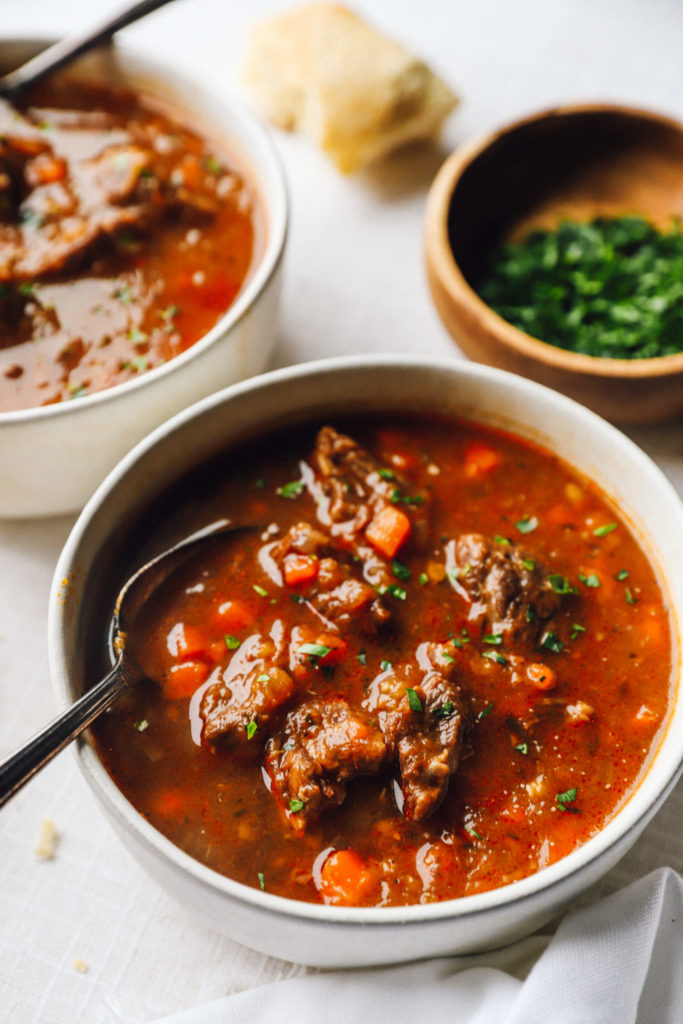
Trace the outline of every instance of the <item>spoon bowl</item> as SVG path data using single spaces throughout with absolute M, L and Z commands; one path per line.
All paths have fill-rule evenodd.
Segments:
M 31 778 L 67 745 L 84 731 L 104 710 L 110 706 L 127 686 L 132 685 L 142 677 L 142 672 L 127 649 L 128 631 L 144 605 L 178 567 L 218 537 L 252 528 L 235 525 L 226 519 L 220 519 L 187 537 L 142 565 L 123 585 L 117 598 L 111 624 L 110 649 L 114 663 L 110 672 L 99 682 L 0 765 L 0 807 L 6 802 Z

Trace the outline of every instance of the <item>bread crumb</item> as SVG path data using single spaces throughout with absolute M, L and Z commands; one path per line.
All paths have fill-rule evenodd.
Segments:
M 244 82 L 258 108 L 277 128 L 306 133 L 334 162 L 342 173 L 350 173 L 383 157 L 407 142 L 435 137 L 458 100 L 452 91 L 425 63 L 395 41 L 389 39 L 344 6 L 331 3 L 316 3 L 266 18 L 252 29 L 243 72 Z
M 80 973 L 84 974 L 89 971 L 89 966 L 82 958 L 78 957 L 73 961 L 73 968 Z
M 54 858 L 59 841 L 59 835 L 55 827 L 54 822 L 50 819 L 45 819 L 42 823 L 35 851 L 37 858 L 44 860 L 50 860 Z

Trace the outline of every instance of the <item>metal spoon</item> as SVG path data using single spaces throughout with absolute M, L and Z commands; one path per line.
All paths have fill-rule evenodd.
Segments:
M 109 15 L 105 21 L 93 26 L 85 31 L 57 42 L 47 48 L 18 68 L 0 78 L 0 96 L 10 99 L 15 96 L 22 90 L 99 44 L 108 40 L 117 31 L 171 1 L 169 0 L 140 0 L 116 14 Z
M 146 563 L 129 578 L 118 594 L 111 629 L 111 645 L 116 661 L 110 673 L 29 741 L 0 765 L 0 807 L 11 798 L 25 783 L 86 728 L 118 697 L 125 687 L 135 683 L 143 675 L 126 651 L 127 633 L 142 607 L 163 582 L 200 547 L 219 537 L 253 528 L 235 525 L 223 518 L 191 535 Z

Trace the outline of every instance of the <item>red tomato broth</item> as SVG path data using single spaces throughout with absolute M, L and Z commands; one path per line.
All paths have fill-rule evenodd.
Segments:
M 151 681 L 128 693 L 94 728 L 97 750 L 120 789 L 151 823 L 196 859 L 243 883 L 296 899 L 367 905 L 398 905 L 447 899 L 484 891 L 525 877 L 563 857 L 600 830 L 637 786 L 666 716 L 671 684 L 671 639 L 666 609 L 652 568 L 624 522 L 597 487 L 536 446 L 499 431 L 463 422 L 393 417 L 390 432 L 372 418 L 341 425 L 387 466 L 401 466 L 415 492 L 429 493 L 429 539 L 412 535 L 397 551 L 403 570 L 395 581 L 406 596 L 391 596 L 392 626 L 372 639 L 354 624 L 344 629 L 326 667 L 314 657 L 298 658 L 291 673 L 300 692 L 362 703 L 383 662 L 410 658 L 424 639 L 455 644 L 455 673 L 473 713 L 468 756 L 463 756 L 440 806 L 423 821 L 403 816 L 395 765 L 351 781 L 345 801 L 302 827 L 273 792 L 264 765 L 264 740 L 280 725 L 256 723 L 247 742 L 202 744 L 197 709 L 201 694 L 255 632 L 266 632 L 276 619 L 299 629 L 302 642 L 320 643 L 325 631 L 301 599 L 311 581 L 276 586 L 258 565 L 257 553 L 264 543 L 260 531 L 215 543 L 211 552 L 184 568 L 150 604 L 130 638 Z M 492 640 L 469 619 L 470 608 L 447 578 L 443 541 L 473 529 L 504 544 L 507 538 L 577 592 L 564 595 L 551 622 L 552 644 L 517 648 Z M 226 514 L 238 522 L 278 523 L 279 537 L 303 517 L 315 522 L 314 501 L 304 489 L 286 494 L 313 446 L 313 427 L 230 456 L 183 483 L 169 507 L 176 509 L 156 546 Z M 189 660 L 204 666 L 207 677 L 193 697 L 175 693 L 168 680 L 177 661 L 167 639 L 181 622 L 192 637 Z M 347 850 L 340 862 L 324 870 L 326 855 Z M 339 894 L 346 876 L 350 892 Z
M 59 77 L 35 88 L 17 112 L 18 136 L 0 143 L 0 410 L 8 411 L 75 399 L 130 380 L 185 351 L 214 327 L 238 296 L 257 256 L 262 217 L 254 189 L 220 141 L 205 138 L 152 99 L 121 89 Z

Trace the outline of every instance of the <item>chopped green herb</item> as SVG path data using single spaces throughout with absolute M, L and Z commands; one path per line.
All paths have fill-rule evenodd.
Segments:
M 495 645 L 501 645 L 503 638 L 503 634 L 498 633 L 496 634 L 489 634 L 484 636 L 482 640 L 483 643 Z
M 365 648 L 361 648 L 360 652 L 358 653 L 357 658 L 358 662 L 362 665 L 367 665 L 367 658 Z
M 391 480 L 395 479 L 395 474 L 393 470 L 386 468 L 380 468 L 378 471 L 378 475 L 382 478 L 386 480 Z
M 471 639 L 465 627 L 463 627 L 461 631 L 461 636 L 463 644 L 464 643 L 468 643 L 472 640 Z
M 592 588 L 599 588 L 601 584 L 598 576 L 593 573 L 588 575 L 584 575 L 579 572 L 578 577 L 587 587 Z
M 525 534 L 532 532 L 538 527 L 538 519 L 533 516 L 526 515 L 515 523 L 516 528 L 522 533 Z
M 511 545 L 511 541 L 507 538 L 501 535 L 497 534 L 493 537 L 495 542 L 500 545 L 507 546 Z
M 148 339 L 148 335 L 136 328 L 130 328 L 128 336 L 132 342 L 137 344 L 146 342 Z
M 253 738 L 257 731 L 258 726 L 256 721 L 257 720 L 253 719 L 247 723 L 246 727 L 246 731 L 247 739 L 250 740 Z
M 296 480 L 285 484 L 277 489 L 277 493 L 283 497 L 292 500 L 301 495 L 305 488 L 304 480 Z
M 482 720 L 490 713 L 493 708 L 494 704 L 490 702 L 490 704 L 486 706 L 483 710 L 478 713 L 477 718 L 478 722 Z
M 617 529 L 618 525 L 617 523 L 610 523 L 598 527 L 593 530 L 594 535 L 600 537 L 606 536 L 616 529 Z
M 265 885 L 265 878 L 263 872 L 258 872 L 257 876 L 261 890 L 265 891 L 266 886 Z
M 265 477 L 261 476 L 255 480 L 255 485 L 257 488 L 262 489 L 265 487 Z
M 434 713 L 437 717 L 442 718 L 448 717 L 452 713 L 453 709 L 453 705 L 451 701 L 447 700 L 435 709 Z
M 391 583 L 387 586 L 384 592 L 397 599 L 405 601 L 407 597 L 407 592 L 404 588 L 400 587 L 396 584 Z
M 411 574 L 410 569 L 397 559 L 395 557 L 392 561 L 392 573 L 397 579 L 404 580 L 410 579 Z
M 622 568 L 616 575 L 616 581 L 622 581 L 629 577 L 629 571 Z
M 32 296 L 34 292 L 35 286 L 33 283 L 27 282 L 21 282 L 18 287 L 19 293 L 25 296 Z
M 548 577 L 548 581 L 553 591 L 558 594 L 563 595 L 572 594 L 576 592 L 567 578 L 559 574 L 550 574 Z
M 636 603 L 636 599 L 631 592 L 630 588 L 625 588 L 625 597 L 626 601 L 629 605 L 633 605 Z
M 489 267 L 478 289 L 483 300 L 505 319 L 527 333 L 550 344 L 590 356 L 623 359 L 652 358 L 683 351 L 683 287 L 683 233 L 677 220 L 665 231 L 659 231 L 642 217 L 630 215 L 583 222 L 565 221 L 553 230 L 535 230 L 519 243 L 501 246 L 492 256 Z
M 141 732 L 145 731 L 148 727 L 149 723 L 146 719 L 142 719 L 134 722 L 134 727 L 136 731 Z
M 534 619 L 534 611 L 533 606 L 527 605 L 525 611 L 525 618 L 527 622 L 532 622 Z
M 323 658 L 330 653 L 331 649 L 330 647 L 323 644 L 311 643 L 304 643 L 299 646 L 298 651 L 314 659 Z
M 241 646 L 241 642 L 238 638 L 231 634 L 224 635 L 224 640 L 228 650 L 235 650 Z
M 576 786 L 556 795 L 557 805 L 561 811 L 571 811 L 576 814 L 578 809 L 569 807 L 566 805 L 573 803 L 576 799 L 578 791 Z
M 482 837 L 480 833 L 471 825 L 465 825 L 465 829 L 468 834 L 476 838 L 481 841 Z
M 300 812 L 304 808 L 304 803 L 301 799 L 291 798 L 289 804 L 289 810 L 294 813 Z
M 163 320 L 168 323 L 181 312 L 180 307 L 172 304 L 159 311 L 159 317 Z
M 205 158 L 204 163 L 207 170 L 212 174 L 217 175 L 221 173 L 223 168 L 221 162 L 214 156 L 209 156 Z
M 418 581 L 421 587 L 427 584 L 429 580 L 427 574 L 423 572 L 419 574 Z
M 124 284 L 124 286 L 116 290 L 113 297 L 125 304 L 129 304 L 132 300 L 132 292 L 130 286 Z
M 540 643 L 542 647 L 555 653 L 560 653 L 564 650 L 564 645 L 554 632 L 548 631 L 543 636 Z
M 535 561 L 532 559 L 523 559 L 523 563 L 525 567 L 528 571 L 532 571 L 535 567 Z
M 380 663 L 380 667 L 382 671 L 387 671 L 393 667 L 393 663 L 388 660 L 382 660 Z
M 410 709 L 415 712 L 422 712 L 423 710 L 422 704 L 419 696 L 415 690 L 411 688 L 406 688 Z
M 528 755 L 528 744 L 525 742 L 521 742 L 515 746 L 515 749 L 524 755 Z
M 266 589 L 261 586 L 257 584 L 253 584 L 253 589 L 259 596 L 263 597 L 267 597 L 268 593 Z
M 455 663 L 455 659 L 446 651 L 443 648 L 440 653 L 442 658 L 446 663 L 451 664 Z
M 270 678 L 269 674 L 265 673 L 264 674 L 260 674 L 257 678 L 258 683 L 259 682 L 269 682 Z
M 391 502 L 397 504 L 409 504 L 419 505 L 423 504 L 425 499 L 422 495 L 412 495 L 414 496 L 403 495 L 399 489 L 395 489 L 390 496 Z
M 499 653 L 499 652 L 491 650 L 486 651 L 482 652 L 482 657 L 486 658 L 495 662 L 501 665 L 507 665 L 509 660 Z
M 574 640 L 581 633 L 586 631 L 586 627 L 575 622 L 572 626 L 572 630 L 570 635 L 570 639 Z
M 290 599 L 292 602 L 297 604 L 305 602 L 305 598 L 299 594 L 291 594 Z

